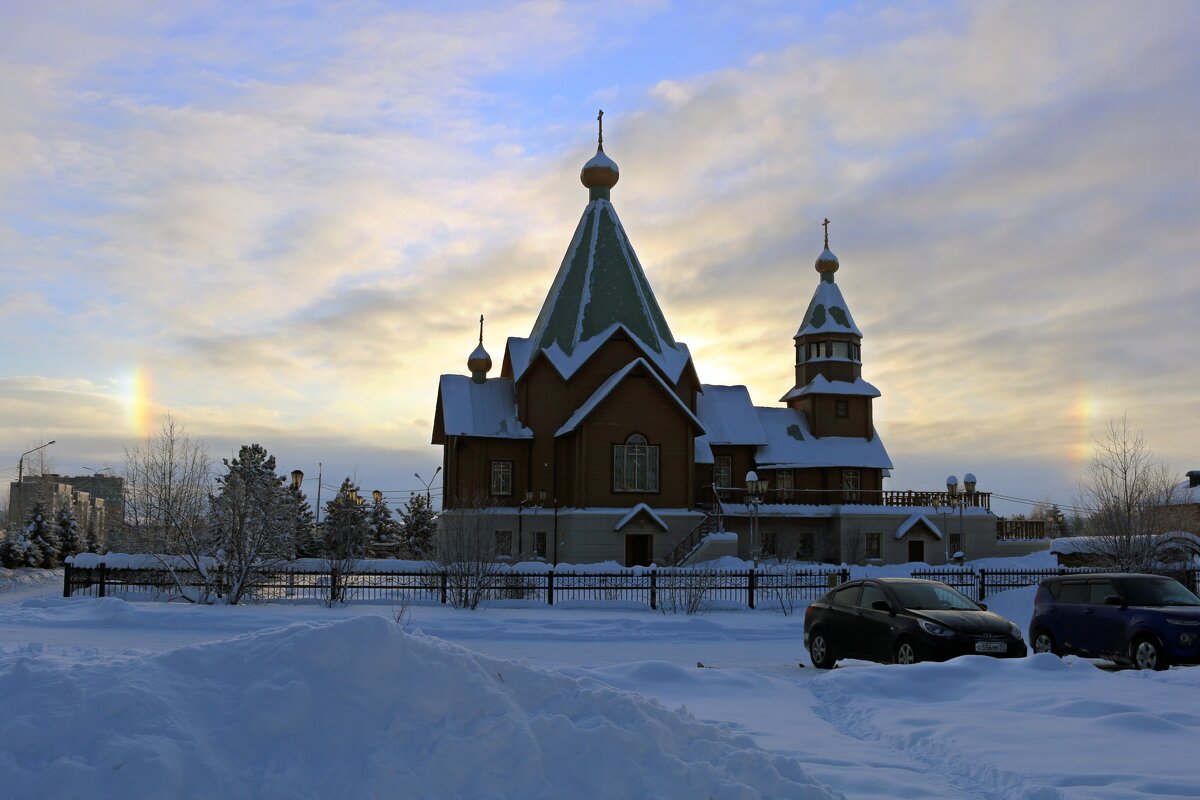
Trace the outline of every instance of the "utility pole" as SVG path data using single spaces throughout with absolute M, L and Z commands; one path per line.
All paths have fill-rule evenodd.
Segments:
M 321 494 L 323 470 L 322 462 L 319 462 L 318 487 L 316 518 L 316 524 L 320 526 L 321 504 Z

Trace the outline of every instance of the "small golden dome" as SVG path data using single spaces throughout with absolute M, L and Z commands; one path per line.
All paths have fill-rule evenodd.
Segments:
M 474 381 L 480 384 L 486 380 L 486 374 L 491 370 L 493 363 L 489 353 L 485 349 L 482 342 L 484 318 L 481 314 L 479 341 L 478 345 L 470 355 L 467 362 L 468 369 Z
M 829 277 L 828 280 L 833 281 L 832 274 L 839 269 L 839 263 L 837 257 L 829 248 L 829 240 L 828 229 L 830 222 L 829 218 L 825 218 L 822 223 L 824 228 L 824 249 L 815 262 L 815 269 L 824 276 L 828 273 Z
M 602 124 L 603 110 L 598 112 L 598 147 L 596 155 L 587 162 L 581 170 L 580 179 L 582 184 L 590 190 L 601 190 L 605 192 L 615 186 L 619 179 L 619 169 L 616 163 L 603 152 L 603 141 Z M 601 197 L 607 198 L 607 194 L 602 194 Z

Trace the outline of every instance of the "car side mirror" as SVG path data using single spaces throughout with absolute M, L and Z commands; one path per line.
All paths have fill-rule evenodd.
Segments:
M 872 604 L 872 609 L 877 611 L 893 613 L 892 605 L 885 600 L 875 600 Z
M 1115 605 L 1123 608 L 1127 605 L 1121 596 L 1117 595 L 1109 595 L 1105 597 L 1104 603 L 1107 605 Z

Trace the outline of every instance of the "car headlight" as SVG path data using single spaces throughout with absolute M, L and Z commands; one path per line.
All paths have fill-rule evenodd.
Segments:
M 1022 632 L 1020 628 L 1017 624 L 1010 621 L 1010 633 L 1014 638 L 1018 640 L 1022 640 L 1023 636 Z
M 920 628 L 931 635 L 946 638 L 950 638 L 956 636 L 956 631 L 928 620 L 920 619 L 918 621 Z
M 1170 624 L 1182 626 L 1200 626 L 1200 620 L 1170 618 L 1166 618 L 1166 622 Z

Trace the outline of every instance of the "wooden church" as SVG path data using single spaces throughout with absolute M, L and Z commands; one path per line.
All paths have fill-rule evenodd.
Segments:
M 468 360 L 469 375 L 441 375 L 431 442 L 443 446 L 443 521 L 469 514 L 487 526 L 498 559 L 580 563 L 615 561 L 624 565 L 692 563 L 725 555 L 822 561 L 945 561 L 961 550 L 994 549 L 996 524 L 983 493 L 959 493 L 954 515 L 937 514 L 936 499 L 956 502 L 944 492 L 884 492 L 883 479 L 893 465 L 874 428 L 872 404 L 881 393 L 862 377 L 862 335 L 834 278 L 840 263 L 827 244 L 816 260 L 817 285 L 794 337 L 795 382 L 775 406 L 754 406 L 745 386 L 702 385 L 687 345 L 675 338 L 610 199 L 620 171 L 603 150 L 602 128 L 596 152 L 579 176 L 590 198 L 529 336 L 508 338 L 498 376 L 484 344 L 481 317 L 479 344 Z

